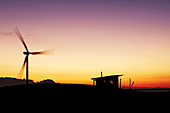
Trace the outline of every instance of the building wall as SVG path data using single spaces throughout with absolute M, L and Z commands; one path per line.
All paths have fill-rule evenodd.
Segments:
M 106 78 L 97 79 L 96 82 L 96 87 L 104 87 L 115 88 L 115 89 L 119 88 L 119 87 L 118 83 L 119 85 L 118 77 L 114 77 L 112 78 L 108 78 L 110 79 Z

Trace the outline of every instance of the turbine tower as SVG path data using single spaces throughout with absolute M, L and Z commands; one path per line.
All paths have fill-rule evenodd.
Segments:
M 29 62 L 28 64 L 29 60 L 29 55 L 34 55 L 45 54 L 49 54 L 51 50 L 42 51 L 38 52 L 29 52 L 28 48 L 20 32 L 18 28 L 16 28 L 18 27 L 14 28 L 14 31 L 24 46 L 26 50 L 26 51 L 22 53 L 27 56 L 25 57 L 24 62 L 20 71 L 18 75 L 21 79 L 25 66 L 26 64 L 26 84 L 28 84 L 29 78 Z

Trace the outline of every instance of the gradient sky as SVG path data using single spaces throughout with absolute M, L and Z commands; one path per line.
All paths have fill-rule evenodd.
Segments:
M 53 79 L 55 82 L 64 83 L 75 83 L 92 84 L 91 78 L 94 77 L 100 76 L 100 72 L 103 71 L 104 75 L 121 74 L 125 74 L 122 78 L 122 85 L 127 87 L 129 78 L 132 78 L 135 82 L 134 86 L 147 87 L 170 87 L 170 8 L 170 0 L 26 0 L 0 0 L 0 77 L 17 77 L 25 56 L 21 53 L 24 51 L 24 47 L 18 38 L 13 32 L 13 29 L 18 26 L 28 46 L 30 51 L 36 51 L 50 49 L 54 49 L 55 54 L 53 55 L 30 56 L 30 79 L 37 81 L 49 78 Z

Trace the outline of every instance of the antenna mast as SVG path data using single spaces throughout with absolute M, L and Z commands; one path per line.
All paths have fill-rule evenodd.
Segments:
M 131 84 L 131 78 L 129 78 L 129 89 L 131 89 L 134 83 L 134 80 Z

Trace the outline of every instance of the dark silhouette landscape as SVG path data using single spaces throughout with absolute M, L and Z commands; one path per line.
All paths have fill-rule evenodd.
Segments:
M 45 80 L 35 83 L 31 80 L 29 80 L 29 84 L 26 84 L 26 83 L 25 79 L 21 80 L 23 79 L 10 78 L 6 77 L 7 78 L 0 78 L 0 89 L 1 91 L 6 90 L 10 91 L 11 90 L 19 91 L 17 90 L 23 91 L 34 91 L 45 90 L 57 92 L 60 94 L 64 94 L 66 93 L 70 95 L 70 94 L 79 95 L 92 95 L 104 93 L 105 95 L 112 96 L 170 96 L 170 89 L 168 88 L 146 88 L 140 89 L 116 88 L 116 89 L 109 86 L 110 87 L 104 86 L 106 87 L 96 87 L 96 85 L 77 84 L 72 84 L 56 83 L 52 80 L 49 79 Z

